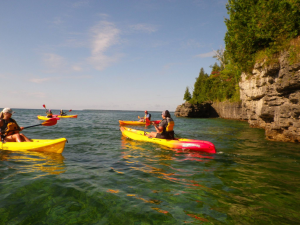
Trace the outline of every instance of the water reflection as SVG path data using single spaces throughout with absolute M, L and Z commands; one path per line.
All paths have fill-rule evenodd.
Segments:
M 206 189 L 207 187 L 203 184 L 202 179 L 193 179 L 194 175 L 203 174 L 212 174 L 213 176 L 214 170 L 212 169 L 208 170 L 205 165 L 207 163 L 214 159 L 214 155 L 208 154 L 201 152 L 192 151 L 188 150 L 182 150 L 170 149 L 166 147 L 156 148 L 155 151 L 147 149 L 148 146 L 143 144 L 143 142 L 137 142 L 127 138 L 122 137 L 122 149 L 124 149 L 122 156 L 125 161 L 129 165 L 130 169 L 144 173 L 153 175 L 157 178 L 177 184 L 183 185 L 188 188 L 197 189 Z M 192 160 L 196 167 L 192 169 L 182 169 L 181 163 L 185 164 Z
M 21 173 L 44 172 L 44 174 L 38 174 L 41 176 L 52 174 L 60 174 L 65 172 L 64 158 L 61 154 L 42 152 L 31 152 L 33 151 L 22 152 L 0 151 L 0 161 L 4 162 L 8 168 L 12 168 L 16 169 Z

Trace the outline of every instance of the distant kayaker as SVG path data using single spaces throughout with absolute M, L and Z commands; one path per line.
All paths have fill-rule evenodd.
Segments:
M 67 115 L 61 108 L 60 113 L 61 116 L 66 116 Z
M 11 118 L 11 117 L 14 112 L 9 108 L 4 108 L 0 114 L 0 128 L 1 141 L 10 142 L 30 142 L 32 141 L 23 134 L 19 133 L 21 131 L 25 128 L 23 127 L 19 127 L 15 120 Z
M 50 108 L 47 112 L 46 110 L 47 118 L 52 118 L 53 116 L 51 109 Z
M 163 120 L 162 119 L 158 126 L 154 123 L 153 124 L 156 130 L 156 132 L 152 132 L 146 135 L 149 136 L 147 137 L 166 139 L 174 139 L 174 133 L 173 128 L 175 124 L 172 118 L 171 117 L 170 112 L 167 110 L 166 110 L 162 112 L 162 116 Z
M 145 110 L 145 114 L 144 117 L 139 120 L 141 122 L 145 122 L 147 118 L 148 119 L 149 119 L 150 122 L 151 118 L 151 114 L 147 112 L 149 111 Z

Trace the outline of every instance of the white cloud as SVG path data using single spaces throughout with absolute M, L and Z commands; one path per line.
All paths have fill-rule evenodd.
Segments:
M 59 25 L 63 23 L 62 19 L 58 17 L 56 17 L 53 21 L 52 23 L 56 25 Z
M 120 30 L 115 27 L 113 23 L 105 21 L 101 21 L 95 26 L 91 29 L 92 36 L 91 47 L 91 57 L 87 60 L 98 70 L 103 70 L 114 62 L 118 61 L 118 60 L 121 56 L 121 54 L 116 54 L 112 56 L 109 56 L 105 54 L 106 51 L 114 45 L 118 44 L 119 42 L 119 38 Z
M 39 78 L 32 78 L 28 80 L 33 83 L 39 83 L 37 84 L 43 83 L 49 81 L 56 81 L 64 79 L 89 79 L 93 77 L 90 75 L 83 75 L 75 76 L 71 75 L 73 76 L 63 76 L 55 77 Z
M 215 52 L 213 51 L 210 52 L 196 55 L 196 57 L 205 58 L 209 57 L 213 57 L 215 54 Z
M 206 46 L 202 44 L 201 44 L 195 40 L 193 39 L 191 39 L 187 41 L 184 45 L 186 47 L 193 47 L 193 48 L 197 47 L 198 48 Z
M 83 70 L 82 67 L 77 64 L 71 65 L 70 64 L 65 58 L 59 55 L 52 53 L 45 53 L 43 56 L 43 61 L 46 66 L 48 69 L 47 73 L 64 73 L 75 72 L 79 72 Z M 38 83 L 37 81 L 36 83 Z
M 82 71 L 82 68 L 80 66 L 76 65 L 75 65 L 73 66 L 72 67 L 73 72 L 74 71 L 79 71 L 77 72 Z
M 148 33 L 152 33 L 157 31 L 157 29 L 154 25 L 146 24 L 134 24 L 136 25 L 131 25 L 130 27 L 132 30 L 144 32 Z
M 61 69 L 65 66 L 66 62 L 66 61 L 63 57 L 56 54 L 50 53 L 45 53 L 43 59 L 43 61 L 45 64 L 51 71 Z
M 30 82 L 37 83 L 41 83 L 51 80 L 51 78 L 33 78 L 29 80 Z

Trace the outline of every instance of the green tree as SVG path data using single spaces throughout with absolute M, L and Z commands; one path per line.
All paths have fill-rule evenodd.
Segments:
M 184 98 L 183 99 L 187 101 L 191 100 L 192 97 L 188 87 L 186 87 L 186 92 L 185 90 Z
M 253 67 L 255 60 L 255 55 L 259 50 L 269 49 L 271 54 L 278 52 L 281 48 L 283 44 L 300 34 L 300 0 L 229 0 L 226 6 L 229 15 L 229 19 L 225 19 L 225 23 L 227 27 L 227 31 L 225 38 L 226 50 L 230 59 L 235 64 L 244 71 L 250 71 Z
M 206 93 L 207 89 L 206 85 L 206 81 L 208 77 L 208 74 L 205 73 L 203 68 L 201 68 L 200 71 L 199 75 L 196 79 L 196 81 L 194 85 L 194 89 L 192 99 L 189 101 L 194 104 L 203 102 L 207 100 L 207 96 Z

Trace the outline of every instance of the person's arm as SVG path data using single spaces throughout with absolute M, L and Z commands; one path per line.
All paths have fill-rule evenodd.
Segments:
M 159 126 L 158 127 L 155 123 L 154 125 L 155 130 L 156 128 L 156 132 L 161 133 L 163 131 L 163 127 Z

